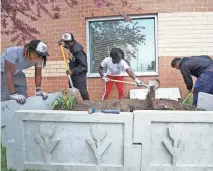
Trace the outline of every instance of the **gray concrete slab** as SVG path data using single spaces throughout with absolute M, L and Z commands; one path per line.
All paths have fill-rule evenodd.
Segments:
M 213 171 L 213 116 L 212 112 L 206 111 L 134 111 L 134 138 L 133 143 L 142 143 L 142 155 L 141 170 L 146 171 L 206 171 L 204 170 Z
M 52 101 L 62 94 L 58 92 L 56 93 L 52 93 L 48 96 L 47 100 L 41 100 L 43 99 L 39 96 L 35 96 L 27 98 L 26 103 L 23 105 L 18 104 L 17 102 L 13 100 L 1 102 L 1 139 L 2 145 L 6 147 L 7 149 L 7 155 L 9 158 L 13 158 L 9 156 L 13 156 L 13 150 L 10 149 L 12 148 L 14 141 L 14 128 L 13 118 L 16 111 L 21 110 L 29 109 L 33 111 L 36 110 L 48 110 L 52 109 L 51 106 Z M 8 160 L 7 163 L 8 167 L 13 167 L 13 162 L 10 160 Z M 19 129 L 20 128 L 16 128 L 15 126 L 15 129 Z
M 198 100 L 197 107 L 201 109 L 204 109 L 209 111 L 213 111 L 213 95 L 201 92 L 198 94 Z
M 13 148 L 14 154 L 12 160 L 17 171 L 21 171 L 23 168 L 40 169 L 67 171 L 136 171 L 140 168 L 141 152 L 141 145 L 134 145 L 132 141 L 133 117 L 132 113 L 122 113 L 118 115 L 98 113 L 91 115 L 86 111 L 85 112 L 65 111 L 53 111 L 48 110 L 44 111 L 17 111 L 14 116 L 15 129 L 14 130 L 15 140 Z

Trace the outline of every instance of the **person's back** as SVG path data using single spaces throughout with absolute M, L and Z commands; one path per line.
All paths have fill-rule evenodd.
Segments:
M 185 70 L 189 69 L 190 74 L 198 78 L 202 72 L 204 72 L 210 69 L 211 68 L 213 68 L 213 60 L 209 60 L 212 58 L 209 59 L 205 57 L 199 56 L 193 56 L 189 58 L 185 57 L 183 57 L 180 62 L 180 68 L 181 72 L 185 72 Z
M 5 66 L 4 67 L 5 63 L 5 59 L 6 60 L 12 63 L 13 64 L 15 64 L 15 70 L 13 74 L 14 75 L 16 75 L 22 73 L 23 69 L 26 69 L 31 67 L 35 65 L 39 65 L 35 62 L 29 61 L 25 59 L 23 55 L 23 51 L 24 47 L 20 46 L 13 46 L 15 47 L 11 47 L 7 48 L 1 56 L 1 72 L 4 72 Z

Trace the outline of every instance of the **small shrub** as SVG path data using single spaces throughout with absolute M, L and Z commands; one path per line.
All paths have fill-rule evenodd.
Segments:
M 52 102 L 51 106 L 53 109 L 54 110 L 60 109 L 63 110 L 71 110 L 73 106 L 73 104 L 75 100 L 75 95 L 70 96 L 64 95 L 60 97 L 59 97 L 55 100 Z

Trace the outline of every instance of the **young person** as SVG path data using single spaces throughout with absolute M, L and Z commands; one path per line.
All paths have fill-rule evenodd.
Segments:
M 87 88 L 87 65 L 87 60 L 86 53 L 84 53 L 83 48 L 74 38 L 74 36 L 70 33 L 64 33 L 63 35 L 62 33 L 62 38 L 59 42 L 59 45 L 62 45 L 69 50 L 73 57 L 71 58 L 73 59 L 69 59 L 69 70 L 65 72 L 70 75 L 73 83 L 73 86 L 78 89 L 79 89 L 81 96 L 83 100 L 89 100 L 89 94 Z M 71 88 L 71 86 L 69 83 L 69 87 Z
M 180 70 L 187 88 L 189 91 L 193 91 L 193 105 L 197 106 L 198 94 L 199 92 L 203 92 L 211 94 L 213 94 L 213 60 L 208 56 L 191 56 L 193 57 L 174 58 L 171 63 L 171 65 L 172 67 L 177 69 Z M 193 83 L 192 76 L 196 77 L 197 79 L 194 85 L 194 90 L 193 87 Z
M 25 47 L 20 46 L 16 46 L 7 48 L 4 52 L 1 57 L 1 101 L 4 101 L 12 99 L 12 100 L 16 100 L 18 103 L 23 104 L 26 102 L 26 97 L 28 96 L 27 89 L 26 77 L 24 73 L 23 74 L 23 69 L 27 69 L 33 66 L 35 66 L 35 84 L 36 88 L 35 93 L 38 96 L 42 96 L 43 100 L 47 100 L 48 94 L 41 91 L 42 73 L 42 65 L 45 66 L 46 64 L 48 53 L 48 48 L 46 44 L 40 40 L 33 40 L 24 46 Z
M 108 80 L 111 79 L 123 81 L 125 76 L 121 75 L 125 72 L 127 72 L 130 77 L 136 82 L 139 87 L 143 86 L 144 85 L 143 82 L 136 78 L 135 74 L 134 74 L 129 66 L 124 60 L 124 51 L 119 48 L 112 48 L 110 53 L 110 57 L 105 58 L 101 63 L 99 67 L 99 73 L 105 83 L 105 92 L 103 96 L 102 100 L 107 100 L 108 97 L 110 93 L 111 89 L 113 85 L 113 82 Z M 117 82 L 115 83 L 119 94 L 119 99 L 125 98 L 124 97 L 124 84 L 122 83 Z M 107 74 L 105 77 L 103 73 L 103 68 L 107 68 Z

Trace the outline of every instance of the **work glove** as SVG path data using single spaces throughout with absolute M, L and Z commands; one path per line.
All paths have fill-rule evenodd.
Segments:
M 37 96 L 41 96 L 43 100 L 46 100 L 48 98 L 48 94 L 44 92 L 42 92 L 40 88 L 36 88 L 36 92 L 35 95 Z
M 14 93 L 16 94 L 11 94 L 10 97 L 12 100 L 16 100 L 16 102 L 20 104 L 24 104 L 26 101 L 26 100 L 25 96 L 24 96 L 20 94 Z
M 135 81 L 138 87 L 140 87 L 144 86 L 144 83 L 140 80 L 136 78 Z
M 72 71 L 70 70 L 66 70 L 66 74 L 68 75 L 72 75 Z
M 108 78 L 104 76 L 101 78 L 103 79 L 105 83 L 109 82 L 109 78 Z

